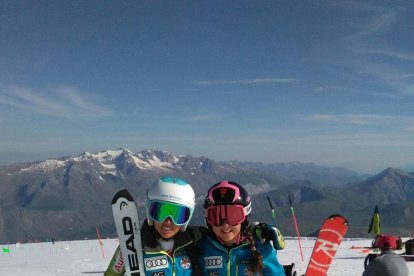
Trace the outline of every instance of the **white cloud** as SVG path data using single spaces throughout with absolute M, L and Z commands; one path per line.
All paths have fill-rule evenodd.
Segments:
M 404 9 L 395 5 L 391 6 L 383 5 L 379 3 L 372 4 L 360 1 L 344 1 L 342 2 L 335 2 L 334 6 L 336 10 L 342 14 L 347 11 L 353 16 L 353 20 L 346 20 L 348 26 L 352 28 L 353 33 L 343 38 L 346 40 L 358 40 L 369 37 L 371 38 L 384 33 L 392 29 L 397 21 L 404 12 Z
M 316 121 L 324 121 L 339 122 L 351 124 L 364 125 L 382 125 L 385 123 L 390 123 L 393 121 L 398 120 L 396 116 L 389 115 L 371 114 L 315 114 L 310 117 L 311 120 Z
M 385 13 L 384 13 L 370 17 L 365 17 L 368 19 L 365 23 L 360 25 L 360 30 L 354 35 L 359 36 L 369 36 L 376 35 L 382 32 L 388 31 L 393 25 L 393 24 L 398 17 L 398 13 L 394 11 L 390 11 Z
M 86 92 L 81 91 L 76 88 L 64 86 L 46 89 L 40 91 L 30 88 L 14 85 L 4 86 L 0 86 L 0 105 L 6 105 L 21 109 L 28 110 L 32 112 L 55 117 L 86 119 L 102 117 L 111 115 L 111 111 L 107 108 L 93 102 L 81 95 L 82 93 L 86 94 Z
M 262 85 L 260 84 L 281 83 L 298 83 L 298 80 L 294 78 L 254 78 L 256 79 L 251 79 L 231 80 L 216 80 L 198 81 L 195 83 L 202 85 L 216 85 L 229 84 L 233 85 L 237 84 L 244 85 L 251 85 L 255 84 Z
M 402 99 L 403 97 L 394 93 L 388 92 L 367 92 L 368 95 L 381 98 L 394 99 Z
M 414 146 L 414 142 L 411 137 L 408 133 L 404 134 L 379 132 L 374 133 L 348 133 L 344 132 L 344 133 L 321 134 L 309 135 L 305 137 L 297 137 L 290 142 L 293 143 L 299 144 L 320 145 L 326 146 L 331 145 L 343 145 L 356 146 L 360 145 L 375 146 Z
M 317 92 L 332 92 L 349 93 L 356 93 L 356 91 L 355 90 L 348 87 L 333 85 L 322 85 L 324 86 L 319 86 L 314 88 L 314 91 Z
M 385 47 L 381 48 L 381 46 L 376 45 L 374 46 L 366 46 L 363 48 L 352 47 L 348 50 L 355 52 L 356 53 L 370 55 L 379 55 L 389 57 L 400 60 L 407 61 L 414 61 L 414 55 L 412 52 L 408 52 L 396 49 L 386 49 Z
M 397 76 L 397 78 L 404 79 L 409 79 L 414 78 L 414 73 L 408 73 L 406 74 L 402 74 L 399 76 Z
M 405 68 L 399 68 L 393 65 L 381 63 L 366 62 L 363 64 L 358 65 L 358 69 L 361 75 L 362 74 L 368 75 L 375 78 L 375 80 L 380 82 L 393 89 L 389 93 L 398 93 L 402 95 L 414 95 L 414 91 L 413 89 L 414 85 L 409 77 L 410 73 L 405 72 Z
M 362 83 L 364 86 L 371 85 L 375 88 L 360 90 L 360 92 L 383 97 L 404 97 L 414 95 L 414 75 L 411 68 L 412 68 L 411 61 L 404 60 L 402 65 L 398 62 L 385 62 L 380 58 L 373 59 L 367 54 L 362 53 L 370 53 L 372 50 L 365 46 L 364 50 L 351 51 L 353 54 L 358 53 L 355 57 L 355 55 L 348 56 L 347 60 L 337 60 L 334 64 L 348 68 L 349 73 L 343 76 L 352 81 L 348 85 L 349 87 L 358 86 Z M 322 91 L 331 86 L 326 85 L 324 86 L 318 87 L 317 91 Z M 410 57 L 407 54 L 406 59 L 411 58 L 414 60 L 414 55 Z M 403 56 L 407 53 L 401 52 L 400 56 Z
M 263 147 L 263 146 L 269 150 L 273 148 L 289 149 L 290 146 L 304 146 L 308 149 L 311 149 L 317 146 L 366 146 L 397 146 L 401 147 L 408 146 L 414 146 L 414 142 L 411 138 L 412 134 L 408 133 L 394 133 L 382 132 L 360 133 L 336 132 L 331 133 L 327 132 L 318 134 L 314 133 L 308 133 L 305 135 L 291 135 L 287 136 L 283 135 L 265 135 L 261 136 L 255 135 L 241 135 L 235 136 L 230 139 L 222 138 L 219 142 L 216 137 L 212 140 L 223 145 L 252 148 L 256 146 Z M 209 141 L 207 137 L 203 137 L 206 141 Z
M 223 119 L 224 116 L 223 115 L 213 114 L 203 114 L 199 115 L 190 116 L 188 119 L 188 120 L 193 121 L 216 121 L 222 119 Z
M 380 85 L 383 89 L 379 91 L 367 91 L 369 94 L 384 97 L 387 93 L 391 97 L 398 95 L 405 96 L 414 94 L 412 82 L 413 78 L 412 61 L 414 61 L 414 55 L 406 45 L 395 39 L 390 39 L 391 30 L 399 28 L 398 24 L 407 16 L 407 12 L 402 8 L 397 7 L 387 8 L 386 5 L 378 5 L 362 4 L 351 10 L 355 20 L 350 20 L 348 26 L 354 30 L 350 35 L 343 37 L 341 41 L 342 49 L 337 49 L 343 51 L 342 55 L 336 59 L 331 59 L 330 63 L 348 68 L 350 79 L 357 82 L 363 82 L 364 85 L 372 83 L 376 87 Z M 348 86 L 352 87 L 352 83 Z
M 74 87 L 62 86 L 56 88 L 57 92 L 63 94 L 61 95 L 65 98 L 75 106 L 91 114 L 94 114 L 99 117 L 104 116 L 110 115 L 110 111 L 106 108 L 97 104 L 94 103 L 84 98 L 80 95 L 83 92 L 78 89 Z

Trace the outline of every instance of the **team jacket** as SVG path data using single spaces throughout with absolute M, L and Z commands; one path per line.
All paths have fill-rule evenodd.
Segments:
M 200 248 L 202 253 L 198 258 L 200 267 L 203 271 L 203 275 L 212 276 L 243 276 L 252 275 L 249 271 L 251 252 L 250 245 L 246 242 L 228 250 L 211 236 L 206 236 L 199 241 L 198 245 Z M 276 252 L 272 245 L 268 242 L 262 244 L 258 241 L 256 245 L 257 250 L 263 255 L 263 276 L 284 276 L 285 274 L 283 266 L 278 261 Z
M 379 256 L 369 263 L 366 269 L 362 275 L 365 276 L 408 276 L 409 274 L 408 267 L 404 259 L 391 250 L 387 250 L 382 252 Z
M 144 259 L 145 275 L 150 276 L 192 276 L 192 270 L 191 261 L 187 252 L 188 248 L 193 245 L 193 238 L 192 230 L 188 229 L 184 232 L 179 231 L 175 237 L 175 241 L 172 256 L 171 256 L 166 252 L 161 250 L 156 240 L 156 231 L 154 227 L 148 225 L 147 220 L 143 224 L 141 231 L 142 242 L 144 247 Z M 123 263 L 123 259 L 118 246 L 116 251 L 104 275 L 107 276 L 119 276 L 125 274 L 125 269 Z

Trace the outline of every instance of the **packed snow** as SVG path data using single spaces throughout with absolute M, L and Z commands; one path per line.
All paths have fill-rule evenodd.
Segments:
M 107 266 L 118 243 L 117 239 L 103 239 L 101 247 L 98 240 L 66 241 L 59 241 L 54 243 L 48 242 L 3 245 L 3 248 L 9 248 L 9 252 L 3 252 L 0 256 L 0 275 L 15 276 L 39 276 L 94 275 L 102 275 Z M 366 256 L 362 249 L 351 249 L 352 246 L 369 246 L 372 240 L 366 239 L 346 239 L 341 244 L 329 270 L 328 275 L 348 276 L 353 275 L 361 275 L 364 268 L 364 260 Z M 278 252 L 279 261 L 283 264 L 288 264 L 295 263 L 298 275 L 304 274 L 315 242 L 314 239 L 301 239 L 302 251 L 304 260 L 302 261 L 297 239 L 286 239 L 286 248 Z M 410 274 L 414 276 L 414 262 L 407 262 L 409 268 Z

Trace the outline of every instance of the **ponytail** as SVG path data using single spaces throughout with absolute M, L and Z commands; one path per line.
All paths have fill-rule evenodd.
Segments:
M 249 242 L 251 250 L 252 255 L 250 260 L 251 266 L 250 264 L 250 269 L 253 274 L 256 274 L 263 275 L 262 270 L 263 272 L 263 258 L 262 254 L 258 251 L 255 245 L 255 242 L 251 233 L 247 233 L 245 237 Z

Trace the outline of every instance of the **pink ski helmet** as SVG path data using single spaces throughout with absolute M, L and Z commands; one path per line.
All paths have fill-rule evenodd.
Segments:
M 203 207 L 205 214 L 206 221 L 209 227 L 213 225 L 218 226 L 225 222 L 232 225 L 242 224 L 242 231 L 244 231 L 249 223 L 248 219 L 251 212 L 251 200 L 246 190 L 240 184 L 230 181 L 222 181 L 215 184 L 209 189 L 204 201 Z

